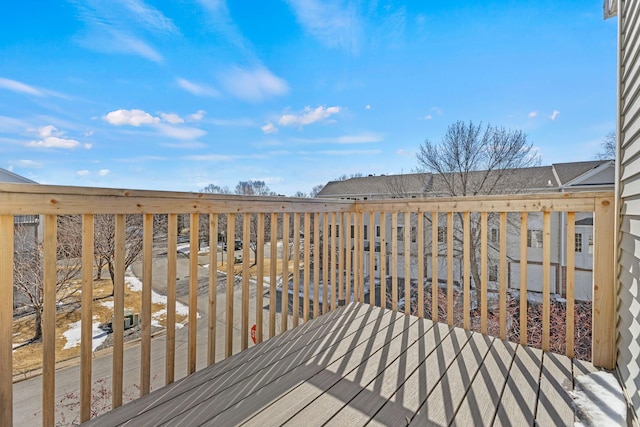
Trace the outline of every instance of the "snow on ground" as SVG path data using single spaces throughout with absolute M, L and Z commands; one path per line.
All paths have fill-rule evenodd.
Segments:
M 81 321 L 77 321 L 69 324 L 69 329 L 62 334 L 68 340 L 63 349 L 68 349 L 79 345 L 81 340 Z M 95 351 L 106 339 L 108 334 L 99 328 L 100 322 L 93 321 L 92 324 L 92 351 Z
M 627 409 L 625 399 L 621 388 L 615 376 L 611 373 L 603 371 L 586 374 L 575 378 L 575 390 L 571 393 L 576 410 L 577 419 L 574 426 L 627 426 L 626 417 Z
M 142 292 L 142 282 L 137 277 L 131 276 L 125 277 L 125 282 L 131 291 L 138 292 Z M 167 306 L 167 297 L 152 290 L 152 303 Z M 166 315 L 166 308 L 152 313 L 152 326 L 156 326 L 160 327 L 160 319 Z M 186 316 L 189 314 L 189 307 L 176 300 L 176 314 Z M 182 328 L 183 324 L 176 324 L 176 329 Z M 201 317 L 198 312 L 197 318 Z

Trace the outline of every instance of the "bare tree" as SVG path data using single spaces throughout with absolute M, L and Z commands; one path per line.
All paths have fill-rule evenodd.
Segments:
M 102 267 L 106 265 L 108 269 L 110 278 L 113 284 L 115 277 L 115 217 L 112 213 L 94 216 L 94 248 L 95 264 L 99 269 L 96 273 L 96 278 L 101 279 Z M 143 215 L 126 215 L 125 248 L 125 253 L 124 268 L 125 270 L 136 261 L 139 260 L 143 249 Z M 154 215 L 153 228 L 153 235 L 156 237 L 166 232 L 167 217 L 164 215 Z
M 44 280 L 43 247 L 41 243 L 34 241 L 26 227 L 17 227 L 15 233 L 15 247 L 21 249 L 15 252 L 14 261 L 14 285 L 17 292 L 22 298 L 26 306 L 34 312 L 34 334 L 32 341 L 40 340 L 42 336 L 42 317 L 44 305 Z M 57 247 L 56 296 L 57 305 L 63 305 L 71 301 L 80 288 L 74 286 L 72 282 L 77 276 L 81 268 L 81 264 L 78 258 L 81 251 L 81 238 L 79 224 L 79 217 L 65 216 L 59 218 L 58 224 Z
M 241 181 L 236 185 L 235 190 L 235 194 L 242 195 L 269 196 L 275 196 L 278 194 L 272 191 L 271 191 L 264 181 L 256 180 L 251 180 L 247 181 Z
M 216 194 L 231 194 L 231 193 L 230 189 L 226 186 L 219 186 L 214 184 L 210 184 L 198 191 L 201 193 Z
M 296 192 L 293 196 L 293 197 L 298 198 L 308 198 L 309 196 L 305 193 L 301 191 L 296 191 Z
M 324 185 L 322 184 L 318 184 L 312 188 L 309 194 L 309 197 L 314 198 L 321 192 L 324 187 Z
M 209 214 L 204 214 L 200 215 L 199 232 L 200 240 L 209 241 Z M 219 186 L 214 184 L 210 184 L 205 187 L 199 190 L 200 193 L 211 194 L 232 194 L 232 193 L 228 186 Z M 226 224 L 227 224 L 225 215 L 220 215 L 218 218 L 219 230 L 226 230 Z M 224 234 L 224 231 L 219 232 L 219 236 L 216 236 L 216 241 L 219 241 L 219 237 Z M 211 250 L 215 250 L 215 248 L 211 248 Z
M 605 137 L 602 141 L 601 151 L 596 154 L 596 158 L 600 160 L 608 160 L 616 158 L 616 150 L 617 140 L 615 131 L 609 131 Z
M 364 177 L 364 174 L 359 172 L 358 173 L 354 173 L 349 175 L 345 174 L 343 174 L 334 179 L 334 181 L 344 181 L 353 178 L 357 178 Z
M 247 181 L 240 181 L 235 188 L 235 193 L 239 195 L 260 196 L 275 196 L 278 194 L 272 191 L 271 191 L 264 181 L 256 180 L 251 180 Z M 249 238 L 250 244 L 250 248 L 254 256 L 254 260 L 257 260 L 257 248 L 258 215 L 254 214 L 245 214 L 250 216 L 250 234 Z M 265 214 L 264 221 L 265 239 L 269 239 L 271 230 L 270 216 Z M 236 221 L 236 227 L 242 227 L 242 221 Z M 228 243 L 228 248 L 232 248 L 232 243 Z
M 539 157 L 535 155 L 532 144 L 527 141 L 527 136 L 522 131 L 479 125 L 459 121 L 449 126 L 441 141 L 437 144 L 427 140 L 418 150 L 417 158 L 420 169 L 433 174 L 429 192 L 434 196 L 463 196 L 519 193 L 525 189 L 526 183 L 517 170 L 539 165 Z M 470 245 L 470 269 L 474 284 L 480 284 L 480 239 L 481 235 L 480 214 L 474 212 L 471 216 Z M 460 254 L 463 240 L 462 232 L 463 214 L 458 212 L 454 229 L 454 246 Z M 497 222 L 497 215 L 490 215 L 489 223 Z

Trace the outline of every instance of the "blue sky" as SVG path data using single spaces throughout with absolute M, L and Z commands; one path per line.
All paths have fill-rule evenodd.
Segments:
M 27 2 L 5 8 L 0 18 L 0 166 L 44 184 L 196 191 L 211 183 L 232 188 L 241 180 L 263 180 L 275 192 L 289 196 L 345 174 L 386 174 L 411 172 L 416 166 L 415 152 L 426 138 L 438 142 L 449 125 L 457 120 L 481 122 L 525 131 L 545 163 L 593 160 L 606 133 L 615 129 L 617 18 L 603 21 L 602 0 L 581 0 L 416 2 L 328 0 L 247 1 L 204 0 L 148 1 L 140 0 Z

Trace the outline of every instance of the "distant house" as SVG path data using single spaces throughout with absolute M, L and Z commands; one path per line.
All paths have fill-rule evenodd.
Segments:
M 496 194 L 595 191 L 614 191 L 615 163 L 612 159 L 594 161 L 552 164 L 552 165 L 511 170 Z M 448 188 L 452 181 L 440 175 L 428 173 L 369 176 L 328 182 L 316 197 L 334 199 L 369 200 L 399 198 L 432 198 L 452 195 Z M 586 300 L 592 299 L 593 239 L 593 214 L 585 212 L 575 214 L 575 258 L 576 298 Z M 567 219 L 565 213 L 556 213 L 551 216 L 551 291 L 563 296 L 566 286 L 566 233 Z M 534 291 L 542 291 L 542 213 L 529 213 L 528 220 L 527 289 Z M 507 274 L 508 287 L 519 289 L 520 268 L 519 229 L 509 233 L 507 248 L 508 269 Z M 496 247 L 499 241 L 497 225 L 490 223 L 488 233 L 490 254 L 488 278 L 491 286 L 498 286 L 498 264 L 491 261 L 491 246 Z M 444 257 L 446 243 L 444 238 L 446 229 L 445 217 L 441 217 L 438 226 L 438 234 L 440 243 L 438 277 L 446 278 L 446 263 Z M 418 264 L 416 257 L 416 219 L 415 215 L 410 219 L 411 235 L 410 253 L 411 279 L 417 280 Z M 368 227 L 375 226 L 375 252 L 380 252 L 380 228 L 378 215 L 375 224 L 369 224 L 369 218 L 365 217 L 364 249 L 367 253 L 370 247 Z M 389 245 L 391 233 L 395 233 L 399 241 L 404 240 L 404 218 L 401 214 L 398 219 L 397 230 L 392 230 L 388 214 L 385 221 L 386 234 L 385 239 Z M 431 233 L 425 232 L 424 240 L 425 250 L 424 269 L 426 281 L 431 279 Z M 398 244 L 398 259 L 396 269 L 399 277 L 404 277 L 404 244 Z M 462 283 L 462 258 L 457 257 L 454 269 L 454 281 Z M 487 176 L 483 171 L 469 173 L 468 179 L 472 180 Z M 376 253 L 374 271 L 379 272 L 380 255 Z M 364 270 L 369 271 L 369 257 L 365 256 Z M 387 257 L 386 272 L 390 271 Z M 351 239 L 355 235 L 351 230 Z
M 18 252 L 25 252 L 34 247 L 37 242 L 41 241 L 42 237 L 41 223 L 39 215 L 15 215 L 14 220 L 15 228 L 18 235 L 15 241 L 15 250 Z M 37 184 L 36 182 L 27 178 L 14 173 L 5 169 L 0 168 L 0 182 L 28 184 Z

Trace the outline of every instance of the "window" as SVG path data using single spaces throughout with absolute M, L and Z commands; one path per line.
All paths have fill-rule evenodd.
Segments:
M 375 231 L 376 237 L 380 237 L 380 225 L 376 225 L 375 227 Z
M 498 233 L 498 229 L 494 228 L 493 227 L 490 231 L 490 239 L 492 243 L 498 243 L 498 239 L 499 237 Z
M 364 240 L 368 240 L 368 226 L 366 225 L 364 225 Z
M 580 233 L 575 233 L 575 252 L 581 252 L 583 251 L 582 244 L 582 234 Z
M 490 266 L 489 267 L 489 281 L 497 281 L 498 279 L 498 266 L 496 265 L 492 265 Z
M 438 229 L 438 242 L 440 243 L 444 243 L 446 239 L 446 226 L 439 226 Z
M 588 254 L 592 255 L 593 253 L 593 235 L 589 235 L 588 242 Z
M 398 226 L 397 229 L 397 240 L 400 241 L 404 241 L 404 226 Z
M 527 233 L 527 246 L 533 248 L 542 248 L 542 230 L 528 230 Z
M 414 226 L 412 226 L 411 229 L 411 242 L 414 243 L 416 242 L 417 236 L 417 228 Z

